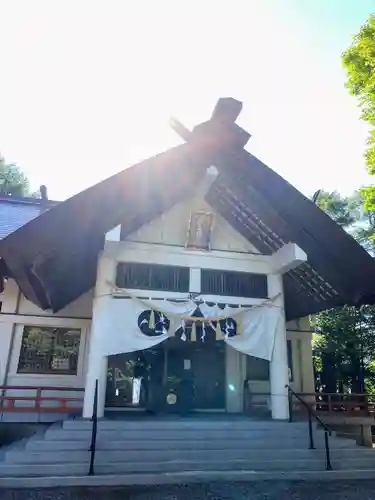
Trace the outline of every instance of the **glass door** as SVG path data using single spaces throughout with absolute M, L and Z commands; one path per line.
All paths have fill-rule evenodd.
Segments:
M 193 384 L 194 388 L 194 405 L 196 409 L 209 410 L 214 410 L 225 409 L 226 404 L 225 393 L 225 382 L 226 378 L 225 363 L 225 343 L 221 341 L 210 343 L 203 343 L 196 345 L 192 358 L 192 368 L 194 380 Z
M 150 401 L 155 383 L 162 382 L 162 375 L 164 367 L 164 360 L 165 356 L 164 349 L 149 349 L 132 353 L 127 353 L 109 356 L 108 361 L 107 383 L 106 394 L 106 406 L 109 407 L 141 408 L 146 409 L 150 406 Z M 154 384 L 150 381 L 153 380 Z
M 132 353 L 121 354 L 109 357 L 106 398 L 106 407 L 138 408 L 157 413 L 185 413 L 195 409 L 225 409 L 225 343 L 221 341 L 204 343 L 198 342 L 184 342 L 177 338 L 171 338 L 154 348 Z

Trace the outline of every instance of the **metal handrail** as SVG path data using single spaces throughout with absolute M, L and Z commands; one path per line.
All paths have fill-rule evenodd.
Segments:
M 91 421 L 92 419 L 92 430 L 90 450 L 90 458 L 89 475 L 95 475 L 94 469 L 95 457 L 96 448 L 97 426 L 97 419 L 98 397 L 98 378 L 95 382 L 95 387 L 93 407 L 93 411 Z
M 305 407 L 315 418 L 323 428 L 327 430 L 330 434 L 331 436 L 332 432 L 332 431 L 328 425 L 321 420 L 321 419 L 311 408 L 292 388 L 288 385 L 286 387 L 290 393 L 298 399 Z
M 321 419 L 303 399 L 288 385 L 286 387 L 288 391 L 289 413 L 289 422 L 292 422 L 293 419 L 292 414 L 292 399 L 294 395 L 307 410 L 309 419 L 308 421 L 309 435 L 309 449 L 315 449 L 314 442 L 312 423 L 312 417 L 314 417 L 319 424 L 323 427 L 324 431 L 325 444 L 326 466 L 326 470 L 332 470 L 330 455 L 329 440 L 329 436 L 332 436 L 332 431 L 330 427 L 324 422 Z

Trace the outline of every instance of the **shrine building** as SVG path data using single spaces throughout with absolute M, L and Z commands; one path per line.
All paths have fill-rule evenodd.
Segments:
M 0 247 L 2 283 L 0 323 L 0 384 L 4 394 L 12 394 L 12 387 L 21 386 L 27 395 L 28 387 L 51 386 L 84 392 L 82 414 L 86 419 L 92 416 L 96 382 L 98 386 L 98 417 L 115 412 L 146 412 L 150 414 L 205 412 L 254 413 L 261 408 L 275 419 L 288 419 L 287 384 L 300 393 L 315 393 L 309 316 L 326 309 L 347 304 L 358 305 L 375 303 L 375 261 L 361 246 L 313 203 L 275 172 L 243 148 L 251 136 L 235 123 L 242 107 L 240 102 L 228 98 L 219 100 L 210 119 L 190 132 L 177 123 L 173 124 L 185 143 L 124 170 L 63 202 L 6 197 L 0 198 Z

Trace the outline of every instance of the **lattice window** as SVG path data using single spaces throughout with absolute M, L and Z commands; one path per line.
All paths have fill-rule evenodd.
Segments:
M 76 375 L 78 361 L 81 331 L 77 329 L 46 327 L 32 326 L 24 326 L 21 349 L 18 366 L 18 373 L 60 374 Z
M 123 288 L 149 290 L 168 291 L 185 293 L 189 292 L 189 267 L 168 266 L 138 263 L 119 263 L 117 269 L 117 276 L 116 283 L 118 287 Z
M 202 269 L 201 274 L 201 293 L 206 294 L 252 298 L 267 298 L 268 294 L 267 285 L 267 275 L 258 274 L 212 270 Z

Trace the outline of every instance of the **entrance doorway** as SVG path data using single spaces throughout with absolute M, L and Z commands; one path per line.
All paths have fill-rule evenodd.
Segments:
M 198 342 L 184 342 L 178 338 L 171 338 L 153 348 L 132 353 L 121 354 L 109 357 L 106 398 L 106 407 L 141 409 L 157 413 L 185 413 L 195 410 L 225 410 L 225 345 L 223 341 L 202 343 Z

